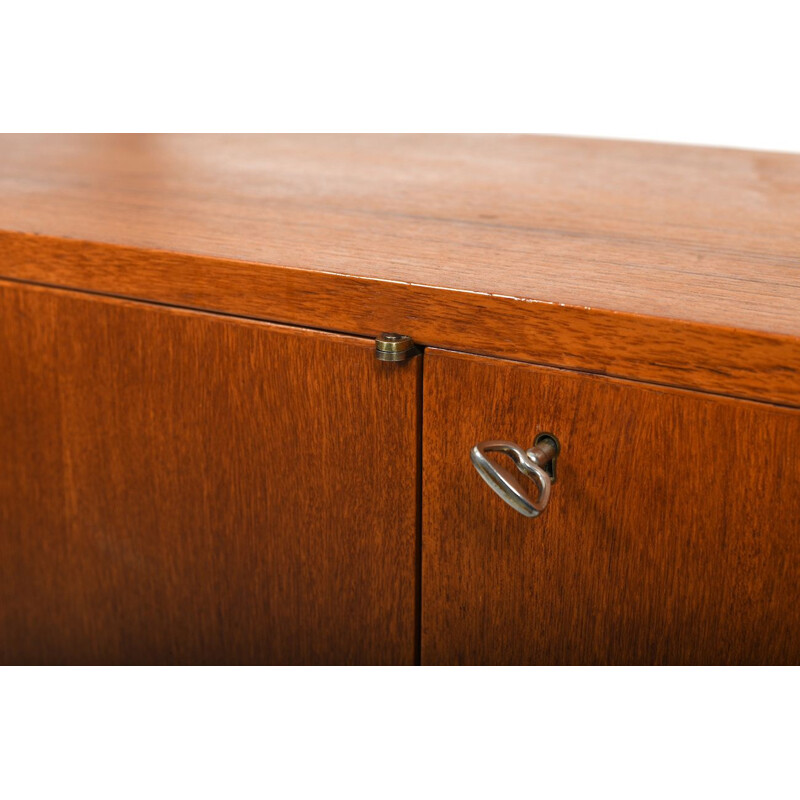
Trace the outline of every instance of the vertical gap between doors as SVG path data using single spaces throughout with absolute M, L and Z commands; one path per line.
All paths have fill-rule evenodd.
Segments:
M 424 348 L 419 357 L 419 372 L 417 384 L 416 465 L 416 531 L 415 554 L 415 586 L 414 665 L 421 665 L 422 582 L 422 481 L 423 431 L 423 392 L 424 370 Z

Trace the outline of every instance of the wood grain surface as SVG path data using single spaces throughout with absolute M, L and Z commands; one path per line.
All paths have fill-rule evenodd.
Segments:
M 800 656 L 800 412 L 499 360 L 427 349 L 425 356 L 423 466 L 422 664 L 798 664 Z M 492 493 L 471 465 L 468 452 L 479 440 L 507 439 L 528 447 L 542 430 L 553 432 L 563 445 L 549 508 L 538 519 L 523 518 Z
M 397 328 L 428 344 L 793 405 L 800 404 L 800 156 L 691 147 L 528 136 L 369 135 L 365 136 L 0 136 L 0 276 L 367 335 Z
M 419 391 L 421 360 L 389 365 L 376 362 L 371 341 L 0 282 L 0 663 L 413 663 L 415 656 Z

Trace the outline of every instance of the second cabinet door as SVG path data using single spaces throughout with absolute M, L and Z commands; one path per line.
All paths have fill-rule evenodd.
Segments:
M 798 663 L 800 650 L 800 413 L 793 410 L 428 348 L 426 353 L 423 413 L 423 494 L 422 663 L 677 664 Z M 471 466 L 470 449 L 481 440 L 510 440 L 528 449 L 539 432 L 555 433 L 562 446 L 549 505 L 537 519 L 523 517 L 494 494 Z
M 370 340 L 0 282 L 0 662 L 15 663 L 410 663 L 415 660 L 418 448 L 420 358 L 403 365 L 376 362 Z

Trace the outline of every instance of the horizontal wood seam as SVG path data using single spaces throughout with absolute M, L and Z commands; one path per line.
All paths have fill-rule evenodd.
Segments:
M 51 290 L 95 297 L 100 299 L 117 300 L 140 305 L 163 309 L 172 309 L 194 313 L 277 325 L 282 327 L 329 333 L 368 340 L 372 337 L 348 331 L 282 322 L 239 314 L 171 304 L 114 294 L 0 276 L 0 281 Z M 511 364 L 539 366 L 551 369 L 625 381 L 640 385 L 702 394 L 727 400 L 753 402 L 760 405 L 800 410 L 800 404 L 795 405 L 748 398 L 735 395 L 689 388 L 673 384 L 661 383 L 574 367 L 561 367 L 557 365 L 482 353 L 470 350 L 449 348 L 417 343 L 422 355 L 429 348 L 444 353 L 467 356 L 483 356 Z
M 791 407 L 800 407 L 800 341 L 790 336 L 525 299 L 290 267 L 285 267 L 19 233 L 0 232 L 0 271 L 10 280 L 180 308 L 370 337 L 390 328 L 412 336 L 419 344 L 732 397 Z

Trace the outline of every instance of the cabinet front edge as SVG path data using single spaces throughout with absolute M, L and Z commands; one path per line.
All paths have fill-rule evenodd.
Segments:
M 276 266 L 20 233 L 0 232 L 0 277 L 107 295 L 371 337 L 385 331 L 401 331 L 419 344 L 695 390 L 800 408 L 800 339 L 791 336 L 619 312 L 346 275 L 318 270 Z

